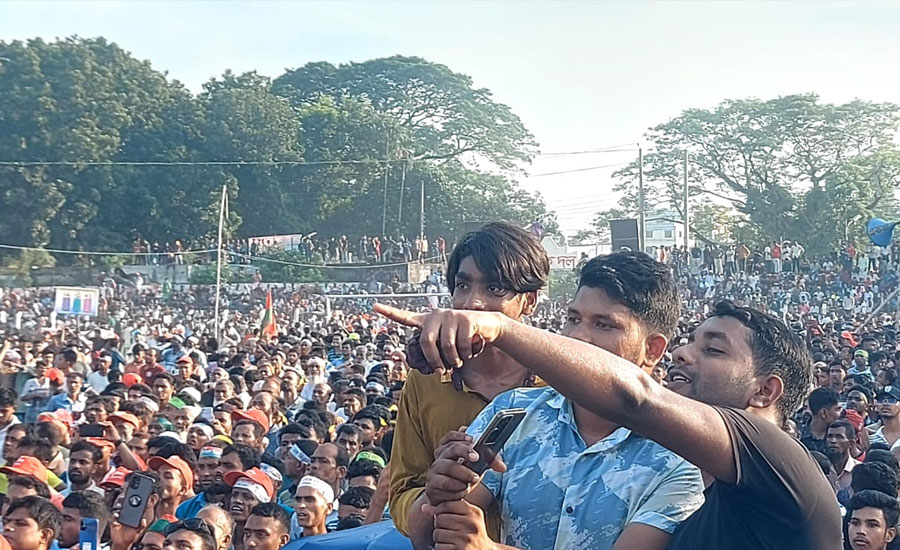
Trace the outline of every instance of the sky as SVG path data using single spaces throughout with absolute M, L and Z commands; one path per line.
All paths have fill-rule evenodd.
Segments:
M 647 129 L 677 116 L 685 108 L 711 108 L 724 99 L 756 97 L 763 99 L 794 93 L 816 92 L 828 103 L 859 99 L 900 102 L 900 2 L 788 2 L 675 2 L 407 1 L 403 2 L 299 1 L 153 1 L 51 2 L 6 0 L 0 3 L 0 40 L 102 35 L 196 91 L 211 77 L 230 69 L 237 73 L 254 70 L 272 77 L 315 60 L 342 63 L 398 54 L 420 56 L 472 77 L 477 86 L 491 89 L 495 99 L 510 106 L 536 138 L 543 153 L 582 151 L 622 145 L 635 149 Z M 635 151 L 611 153 L 538 157 L 520 182 L 527 189 L 540 192 L 568 234 L 586 227 L 596 211 L 616 206 L 611 172 L 635 158 Z M 539 175 L 600 166 L 607 168 L 547 176 Z

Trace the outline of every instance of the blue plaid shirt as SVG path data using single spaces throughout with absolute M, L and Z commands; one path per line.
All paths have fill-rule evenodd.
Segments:
M 588 448 L 578 431 L 570 401 L 553 389 L 548 387 L 511 390 L 500 395 L 481 412 L 467 432 L 477 438 L 499 410 L 524 407 L 528 414 L 500 453 L 509 470 L 504 475 L 488 469 L 482 481 L 500 503 L 502 524 L 501 542 L 518 548 L 539 549 L 610 549 L 628 524 L 634 522 L 646 524 L 669 533 L 703 504 L 703 483 L 699 469 L 663 447 L 624 428 L 620 428 Z

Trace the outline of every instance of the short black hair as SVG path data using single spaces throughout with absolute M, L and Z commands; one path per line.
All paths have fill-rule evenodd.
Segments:
M 827 430 L 836 429 L 843 429 L 848 440 L 853 441 L 855 440 L 857 433 L 856 428 L 848 420 L 840 419 L 833 422 L 828 426 Z
M 871 404 L 874 399 L 874 394 L 870 389 L 863 385 L 857 384 L 850 388 L 848 394 L 855 391 L 862 393 L 867 399 L 867 403 Z
M 869 448 L 866 453 L 864 463 L 878 462 L 886 465 L 896 472 L 900 473 L 900 462 L 896 456 L 887 449 L 875 448 L 875 444 L 869 446 Z
M 18 395 L 16 391 L 10 388 L 0 388 L 0 407 L 15 407 L 17 404 Z
M 277 524 L 281 531 L 279 534 L 290 534 L 291 530 L 291 519 L 287 512 L 276 502 L 267 502 L 256 505 L 252 510 L 250 515 L 275 519 Z
M 212 524 L 204 520 L 203 523 L 205 523 L 209 530 L 195 527 L 189 528 L 185 521 L 181 520 L 170 524 L 166 531 L 167 535 L 172 534 L 180 530 L 186 530 L 198 536 L 201 540 L 201 544 L 202 550 L 217 550 L 216 531 L 216 527 Z
M 222 455 L 223 456 L 233 453 L 237 454 L 240 461 L 245 470 L 259 466 L 261 458 L 259 452 L 255 449 L 244 444 L 236 443 L 228 446 L 223 450 Z
M 667 266 L 641 252 L 622 251 L 598 256 L 588 261 L 582 269 L 577 286 L 601 289 L 612 299 L 623 304 L 648 328 L 662 333 L 668 337 L 674 335 L 680 314 L 681 302 L 672 272 Z
M 112 414 L 116 409 L 115 403 L 113 401 L 109 396 L 103 395 L 95 396 L 88 399 L 85 404 L 86 408 L 94 404 L 95 403 L 99 403 L 103 407 L 107 414 Z
M 852 518 L 853 511 L 868 507 L 875 508 L 879 508 L 882 510 L 887 528 L 896 527 L 900 513 L 900 508 L 897 497 L 874 490 L 865 490 L 855 494 L 851 499 L 847 512 L 847 517 Z
M 371 460 L 363 459 L 355 459 L 349 466 L 345 477 L 349 480 L 356 477 L 371 476 L 377 481 L 383 469 L 379 464 Z
M 505 289 L 520 294 L 538 291 L 548 283 L 550 269 L 548 255 L 536 237 L 530 232 L 505 222 L 492 222 L 473 232 L 466 234 L 453 250 L 448 260 L 447 269 L 447 280 L 452 294 L 456 286 L 456 279 L 460 265 L 465 258 L 471 257 L 478 268 L 488 280 L 495 282 Z
M 390 412 L 386 407 L 379 405 L 369 405 L 364 407 L 354 415 L 353 420 L 354 422 L 358 420 L 367 418 L 373 420 L 376 424 L 376 428 L 380 429 L 390 425 Z
M 813 368 L 810 354 L 805 345 L 786 325 L 774 316 L 749 307 L 738 306 L 729 301 L 723 301 L 718 303 L 711 317 L 730 317 L 735 319 L 751 331 L 749 342 L 756 375 L 775 375 L 783 380 L 783 393 L 777 404 L 777 408 L 782 420 L 789 417 L 800 407 L 813 380 Z
M 362 434 L 362 429 L 357 425 L 351 422 L 345 422 L 338 427 L 335 434 L 335 441 L 337 437 L 345 433 L 351 436 L 355 435 L 358 436 Z
M 52 538 L 56 539 L 61 529 L 61 515 L 57 508 L 50 502 L 49 498 L 41 496 L 27 496 L 22 498 L 15 500 L 10 503 L 5 515 L 7 517 L 16 510 L 21 509 L 25 509 L 33 520 L 37 523 L 39 529 L 50 529 L 53 534 Z
M 76 452 L 87 451 L 91 454 L 91 458 L 94 463 L 100 463 L 103 457 L 103 451 L 99 446 L 84 440 L 80 440 L 73 445 L 70 451 L 70 456 Z
M 104 497 L 95 491 L 76 491 L 71 493 L 62 501 L 62 508 L 78 509 L 82 517 L 96 518 L 98 521 L 98 533 L 103 534 L 105 530 L 108 519 L 108 513 Z
M 341 519 L 340 519 L 335 528 L 335 531 L 341 531 L 354 528 L 361 527 L 364 523 L 366 518 L 359 514 L 351 514 Z
M 851 480 L 850 487 L 855 494 L 865 490 L 876 490 L 884 493 L 896 495 L 900 486 L 900 479 L 896 470 L 891 469 L 889 466 L 881 462 L 865 462 L 855 466 L 851 473 Z
M 185 444 L 170 438 L 157 438 L 166 442 L 157 448 L 155 455 L 164 458 L 169 458 L 172 456 L 177 456 L 183 459 L 189 465 L 192 470 L 195 470 L 197 465 L 197 455 L 192 448 Z M 151 445 L 153 440 L 148 440 L 148 449 L 155 445 Z
M 18 446 L 20 448 L 30 448 L 33 450 L 28 454 L 36 458 L 45 463 L 52 461 L 56 453 L 51 443 L 45 439 L 40 439 L 34 432 L 21 440 Z
M 167 372 L 163 372 L 159 373 L 152 377 L 152 382 L 155 383 L 155 381 L 162 379 L 167 380 L 174 388 L 175 384 L 175 377 Z
M 232 428 L 233 433 L 239 426 L 247 425 L 251 425 L 253 427 L 255 438 L 260 439 L 266 435 L 264 427 L 257 422 L 253 420 L 247 419 L 242 419 L 235 423 Z
M 9 486 L 17 486 L 36 491 L 38 496 L 49 499 L 51 495 L 49 487 L 45 481 L 41 481 L 29 475 L 18 475 L 9 479 Z
M 343 493 L 339 499 L 339 505 L 345 505 L 354 507 L 360 509 L 365 509 L 369 508 L 375 491 L 371 487 L 356 486 L 354 487 L 350 487 Z

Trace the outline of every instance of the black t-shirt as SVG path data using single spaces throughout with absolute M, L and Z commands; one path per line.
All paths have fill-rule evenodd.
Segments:
M 715 481 L 705 492 L 706 503 L 676 530 L 668 550 L 776 550 L 840 550 L 842 546 L 841 518 L 835 496 L 818 465 L 802 445 L 769 422 L 738 409 L 716 408 L 725 421 L 733 443 L 737 474 L 736 484 Z

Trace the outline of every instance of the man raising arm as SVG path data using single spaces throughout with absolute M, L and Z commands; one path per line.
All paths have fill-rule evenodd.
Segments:
M 626 361 L 596 347 L 521 324 L 495 313 L 445 310 L 420 315 L 377 304 L 376 310 L 396 321 L 422 328 L 423 354 L 435 368 L 456 368 L 472 355 L 473 339 L 498 348 L 536 373 L 559 392 L 598 415 L 657 442 L 689 461 L 717 480 L 706 493 L 706 503 L 677 529 L 669 548 L 677 550 L 782 548 L 794 550 L 836 550 L 841 547 L 840 519 L 833 492 L 802 445 L 782 432 L 779 426 L 801 404 L 812 379 L 811 359 L 802 343 L 780 321 L 761 312 L 720 302 L 712 316 L 694 331 L 688 344 L 675 350 L 668 391 Z

